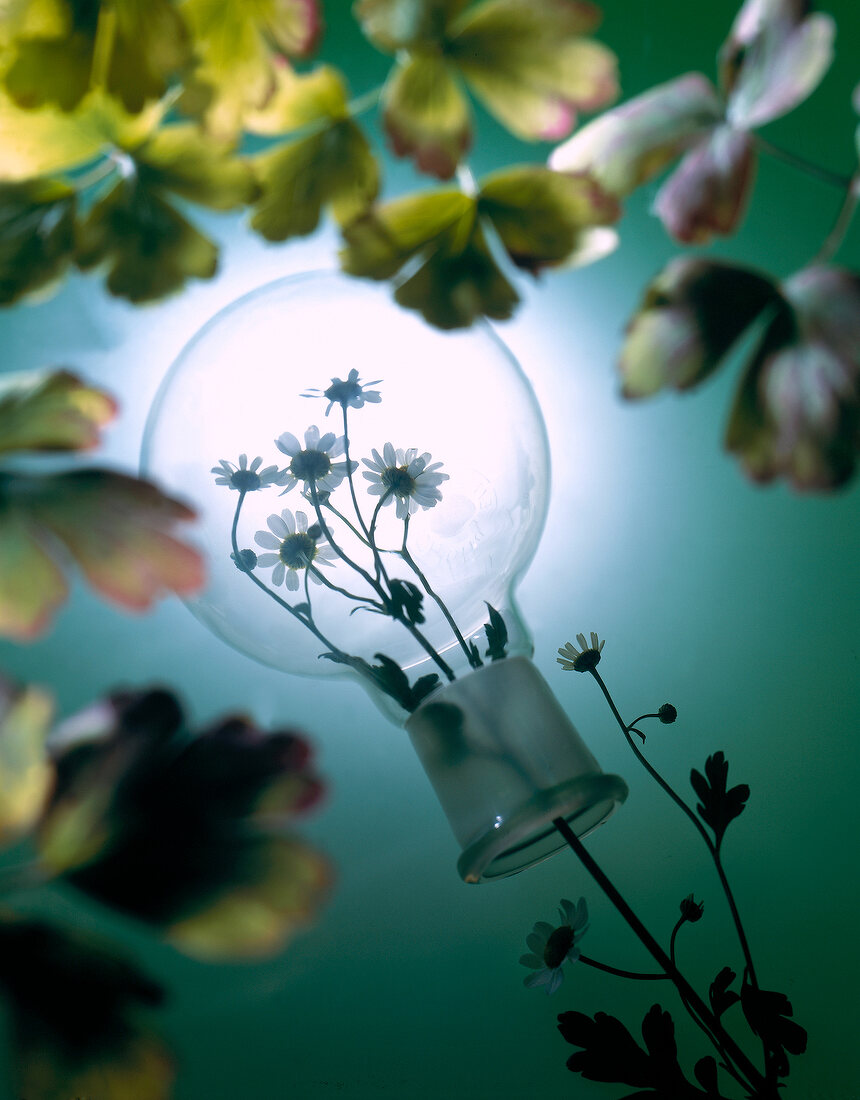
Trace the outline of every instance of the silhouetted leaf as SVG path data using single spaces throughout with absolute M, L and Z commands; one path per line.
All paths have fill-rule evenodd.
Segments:
M 460 706 L 444 701 L 430 701 L 422 709 L 421 717 L 423 722 L 431 723 L 433 728 L 433 738 L 429 743 L 440 758 L 440 763 L 446 767 L 454 767 L 465 759 L 470 751 L 464 728 L 464 714 Z
M 176 699 L 165 691 L 117 694 L 70 720 L 52 739 L 57 776 L 56 786 L 38 832 L 41 859 L 75 887 L 109 906 L 157 926 L 176 947 L 205 958 L 255 956 L 277 950 L 316 909 L 328 884 L 328 868 L 318 853 L 280 830 L 320 798 L 321 785 L 310 769 L 310 749 L 302 737 L 283 729 L 267 735 L 243 718 L 229 717 L 195 735 L 189 732 Z
M 30 687 L 20 687 L 0 676 L 0 848 L 5 848 L 33 828 L 41 813 L 53 780 L 53 769 L 47 756 L 45 742 L 53 710 L 52 700 L 40 690 Z
M 0 305 L 8 305 L 35 291 L 43 290 L 62 276 L 72 256 L 74 243 L 73 224 L 76 198 L 74 190 L 60 181 L 43 179 L 20 184 L 0 184 Z
M 722 752 L 718 752 L 707 758 L 704 776 L 695 769 L 691 770 L 691 783 L 700 801 L 697 807 L 700 817 L 714 831 L 716 846 L 719 850 L 727 825 L 742 812 L 750 795 L 750 790 L 747 784 L 740 784 L 727 790 L 728 764 Z
M 497 610 L 485 601 L 489 615 L 489 621 L 484 627 L 487 639 L 488 645 L 485 655 L 494 661 L 506 657 L 506 647 L 508 640 L 507 628 L 502 617 Z
M 776 1074 L 781 1077 L 788 1076 L 790 1067 L 787 1054 L 799 1055 L 805 1052 L 807 1045 L 807 1034 L 804 1028 L 788 1017 L 793 1015 L 792 1005 L 785 994 L 755 988 L 749 981 L 745 972 L 741 993 L 741 1004 L 744 1015 L 753 1033 L 761 1038 L 772 1058 Z
M 99 443 L 99 430 L 116 415 L 116 404 L 108 394 L 85 383 L 70 371 L 60 369 L 7 374 L 0 381 L 0 452 L 28 450 L 35 451 L 56 451 L 89 449 Z
M 379 664 L 371 667 L 369 672 L 381 690 L 396 700 L 402 708 L 410 712 L 414 711 L 424 698 L 434 690 L 439 681 L 438 674 L 432 673 L 421 677 L 411 686 L 407 677 L 398 664 L 382 653 L 376 653 L 375 657 Z
M 426 620 L 422 610 L 424 597 L 420 589 L 412 582 L 392 578 L 390 584 L 390 596 L 392 607 L 392 615 L 397 618 L 403 618 L 414 625 L 420 625 Z
M 163 990 L 133 966 L 90 938 L 55 929 L 42 922 L 9 918 L 8 913 L 0 925 L 0 989 L 7 1002 L 11 1029 L 18 1056 L 16 1060 L 17 1094 L 30 1100 L 67 1100 L 71 1097 L 109 1097 L 122 1100 L 168 1100 L 174 1074 L 170 1055 L 163 1043 L 147 1026 L 143 1014 L 162 1004 Z
M 716 1061 L 713 1056 L 706 1056 L 699 1060 L 694 1067 L 694 1074 L 697 1080 L 709 1098 L 720 1098 L 718 1084 L 718 1070 Z
M 0 474 L 0 632 L 21 639 L 32 638 L 45 629 L 58 606 L 65 600 L 67 588 L 61 567 L 70 557 L 80 568 L 91 585 L 107 598 L 129 609 L 142 610 L 169 591 L 185 593 L 195 590 L 204 581 L 201 555 L 177 538 L 173 531 L 178 523 L 195 517 L 188 507 L 166 496 L 150 483 L 103 470 L 85 469 L 50 475 Z
M 721 1016 L 727 1009 L 740 1000 L 739 995 L 728 988 L 734 981 L 737 975 L 730 967 L 726 966 L 718 974 L 711 984 L 709 991 L 709 998 L 712 1010 L 717 1017 Z

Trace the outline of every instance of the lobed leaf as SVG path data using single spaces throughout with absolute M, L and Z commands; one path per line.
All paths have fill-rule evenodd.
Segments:
M 45 740 L 53 710 L 53 704 L 49 696 L 34 687 L 21 688 L 0 677 L 0 848 L 4 848 L 32 830 L 39 818 L 53 781 L 53 770 L 45 752 Z
M 387 52 L 395 52 L 402 49 L 424 46 L 437 46 L 445 39 L 447 28 L 454 17 L 467 6 L 468 0 L 356 0 L 353 9 L 364 33 L 374 45 Z
M 494 661 L 506 657 L 506 648 L 508 640 L 508 631 L 503 618 L 496 609 L 487 602 L 489 621 L 484 627 L 488 644 L 485 655 Z
M 730 967 L 726 966 L 719 972 L 709 988 L 709 998 L 712 1010 L 718 1018 L 729 1008 L 740 1000 L 739 995 L 728 989 L 736 978 L 736 974 Z
M 0 184 L 0 305 L 9 305 L 34 292 L 47 290 L 62 277 L 73 255 L 76 196 L 73 189 L 59 180 L 35 180 L 23 183 Z
M 707 758 L 704 776 L 695 769 L 691 769 L 691 783 L 700 801 L 696 808 L 703 821 L 714 831 L 716 848 L 719 849 L 728 824 L 742 812 L 750 795 L 750 790 L 747 784 L 740 784 L 730 789 L 727 788 L 728 764 L 722 752 L 718 752 Z
M 116 415 L 117 407 L 113 399 L 103 391 L 89 386 L 69 370 L 44 370 L 9 374 L 0 379 L 0 453 L 25 450 L 46 451 L 82 450 L 94 447 L 99 441 L 99 430 Z
M 788 1054 L 800 1055 L 806 1051 L 807 1035 L 806 1030 L 790 1018 L 793 1014 L 792 1006 L 785 994 L 757 988 L 748 983 L 746 973 L 740 997 L 744 1015 L 753 1033 L 760 1037 L 771 1055 L 777 1076 L 783 1077 L 789 1074 Z

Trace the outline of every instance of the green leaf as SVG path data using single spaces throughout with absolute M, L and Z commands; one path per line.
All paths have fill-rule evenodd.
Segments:
M 318 123 L 340 121 L 350 117 L 347 88 L 343 74 L 333 66 L 321 65 L 310 72 L 301 74 L 288 67 L 279 68 L 276 73 L 275 89 L 262 108 L 245 114 L 245 128 L 253 133 L 271 136 L 277 136 Z
M 438 54 L 407 58 L 398 64 L 386 83 L 383 95 L 385 128 L 396 156 L 413 157 L 419 170 L 442 179 L 451 179 L 462 157 L 471 144 L 471 124 L 468 104 L 447 61 Z
M 616 57 L 608 48 L 580 36 L 596 27 L 601 16 L 595 5 L 577 0 L 561 4 L 554 0 L 486 0 L 468 9 L 451 27 L 447 51 L 485 106 L 513 133 L 524 140 L 558 140 L 572 130 L 579 110 L 594 111 L 614 99 L 617 94 Z
M 489 621 L 484 627 L 487 639 L 488 645 L 485 655 L 489 657 L 494 661 L 505 658 L 508 639 L 507 628 L 502 617 L 498 611 L 488 603 L 486 603 L 489 615 Z
M 469 0 L 358 0 L 354 5 L 354 12 L 366 36 L 382 50 L 393 53 L 401 49 L 419 46 L 437 46 L 444 41 L 449 23 L 467 4 Z
M 728 351 L 764 310 L 785 308 L 774 280 L 751 269 L 704 259 L 680 257 L 669 264 L 646 289 L 642 304 L 628 325 L 619 363 L 624 396 L 630 398 L 650 396 L 666 386 L 684 391 L 702 382 L 718 368 Z
M 0 848 L 5 848 L 30 831 L 38 820 L 53 782 L 54 772 L 45 750 L 45 740 L 53 711 L 53 702 L 47 694 L 33 687 L 21 688 L 0 677 Z
M 218 210 L 231 210 L 248 204 L 256 197 L 257 189 L 252 170 L 248 162 L 234 155 L 234 145 L 231 141 L 214 138 L 189 123 L 160 128 L 141 145 L 130 150 L 142 187 L 169 191 L 193 202 Z
M 28 450 L 45 451 L 83 450 L 93 447 L 99 442 L 99 430 L 115 416 L 117 408 L 112 398 L 103 391 L 89 386 L 68 370 L 47 370 L 9 374 L 0 379 L 0 452 Z
M 251 220 L 251 227 L 268 240 L 279 241 L 311 233 L 318 225 L 323 209 L 328 205 L 339 224 L 348 225 L 365 212 L 376 197 L 379 181 L 377 165 L 366 139 L 356 123 L 347 119 L 333 123 L 317 133 L 264 153 L 255 162 L 262 193 Z
M 0 184 L 0 305 L 9 305 L 36 291 L 44 291 L 61 278 L 72 256 L 74 243 L 73 227 L 76 199 L 74 190 L 60 181 L 36 180 L 18 184 Z
M 193 33 L 197 65 L 186 84 L 190 92 L 183 101 L 183 106 L 203 115 L 208 130 L 230 136 L 238 134 L 248 113 L 260 110 L 274 93 L 283 56 L 307 56 L 314 49 L 321 30 L 321 16 L 316 0 L 201 0 L 185 0 L 182 11 Z
M 177 538 L 173 531 L 177 523 L 194 517 L 187 507 L 164 495 L 150 483 L 103 470 L 80 470 L 52 475 L 3 474 L 0 483 L 0 632 L 24 640 L 42 632 L 67 594 L 61 565 L 71 556 L 94 588 L 107 598 L 131 610 L 143 610 L 167 592 L 185 593 L 197 589 L 204 579 L 201 556 Z
M 536 274 L 544 267 L 571 262 L 588 242 L 588 231 L 596 226 L 604 226 L 619 219 L 620 209 L 616 200 L 605 193 L 590 178 L 563 176 L 541 166 L 524 165 L 502 170 L 482 179 L 478 199 L 478 211 L 490 219 L 511 259 L 519 267 Z

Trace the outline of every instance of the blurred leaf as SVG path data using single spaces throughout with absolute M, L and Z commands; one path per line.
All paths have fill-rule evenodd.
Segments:
M 97 90 L 88 94 L 73 112 L 67 113 L 50 106 L 37 110 L 24 110 L 0 92 L 0 181 L 17 182 L 31 181 L 35 177 L 81 166 L 113 146 L 132 148 L 139 144 L 149 135 L 164 113 L 164 106 L 156 103 L 134 116 L 127 114 L 117 101 Z
M 241 130 L 246 114 L 263 108 L 275 91 L 278 70 L 283 56 L 304 57 L 313 51 L 321 31 L 321 13 L 316 0 L 192 0 L 185 0 L 182 11 L 193 33 L 198 64 L 186 85 L 190 92 L 183 105 L 202 115 L 208 130 L 233 137 Z
M 799 1055 L 805 1052 L 807 1047 L 807 1034 L 804 1028 L 789 1018 L 793 1015 L 792 1005 L 785 994 L 757 988 L 750 984 L 745 973 L 741 993 L 741 1004 L 744 1015 L 753 1033 L 761 1038 L 771 1057 L 777 1076 L 784 1077 L 789 1074 L 789 1064 L 787 1054 Z
M 245 128 L 253 133 L 271 136 L 278 136 L 313 124 L 344 120 L 350 118 L 345 77 L 331 65 L 320 65 L 310 72 L 301 74 L 284 65 L 276 70 L 274 92 L 263 107 L 245 115 Z
M 355 0 L 354 11 L 366 36 L 383 51 L 392 53 L 405 48 L 435 45 L 444 38 L 446 28 L 453 18 L 467 6 L 469 0 Z
M 71 884 L 106 905 L 154 925 L 178 948 L 205 957 L 244 957 L 272 952 L 282 945 L 318 906 L 331 876 L 321 856 L 279 830 L 320 798 L 321 785 L 310 769 L 310 752 L 304 739 L 286 730 L 266 735 L 244 718 L 227 718 L 195 735 L 188 733 L 178 701 L 166 691 L 118 694 L 71 719 L 52 739 L 58 781 L 38 833 L 41 857 Z
M 700 801 L 697 810 L 701 818 L 714 831 L 716 848 L 720 848 L 727 825 L 735 818 L 741 814 L 750 795 L 749 785 L 740 784 L 730 789 L 727 788 L 728 764 L 722 752 L 718 752 L 708 757 L 705 767 L 705 777 L 695 769 L 691 769 L 691 783 Z
M 471 122 L 468 104 L 458 85 L 454 71 L 444 57 L 432 54 L 407 58 L 397 64 L 386 84 L 383 95 L 385 128 L 396 156 L 413 158 L 419 170 L 445 180 L 452 178 L 460 160 L 471 144 Z
M 62 276 L 72 256 L 74 242 L 73 225 L 76 198 L 74 190 L 62 182 L 53 180 L 36 180 L 27 183 L 13 184 L 0 184 L 0 305 L 8 305 L 35 291 L 43 290 Z
M 854 474 L 860 435 L 860 277 L 857 273 L 815 265 L 796 274 L 783 285 L 784 309 L 770 323 L 748 365 L 735 399 L 726 436 L 727 449 L 738 455 L 751 477 L 764 482 L 783 475 L 799 490 L 829 490 L 846 484 Z
M 376 653 L 375 657 L 379 664 L 370 667 L 368 671 L 380 689 L 394 699 L 405 711 L 413 712 L 425 698 L 438 686 L 439 678 L 435 673 L 425 675 L 416 680 L 415 685 L 410 685 L 407 676 L 396 662 L 382 653 Z
M 89 386 L 72 372 L 63 369 L 13 373 L 0 377 L 0 452 L 28 450 L 41 451 L 57 451 L 90 449 L 99 442 L 99 429 L 116 416 L 117 406 L 113 399 L 103 391 Z
M 163 990 L 124 960 L 85 937 L 54 929 L 44 923 L 11 918 L 6 914 L 0 926 L 0 988 L 7 999 L 17 1054 L 18 1094 L 30 1100 L 67 1100 L 71 1097 L 108 1097 L 112 1100 L 168 1100 L 174 1073 L 170 1055 L 162 1041 L 137 1019 L 141 1011 L 157 1007 L 163 999 Z
M 59 19 L 52 32 L 44 28 L 40 33 L 19 35 L 15 41 L 12 61 L 5 75 L 6 87 L 13 98 L 25 109 L 53 103 L 68 112 L 76 107 L 93 84 L 100 83 L 96 69 L 104 63 L 104 87 L 132 113 L 141 112 L 148 101 L 159 99 L 167 89 L 167 80 L 191 59 L 187 29 L 172 0 L 116 0 L 110 5 L 81 0 L 56 3 Z M 94 62 L 95 51 L 104 49 L 104 57 Z
M 5 848 L 34 827 L 41 813 L 53 780 L 53 770 L 45 750 L 45 739 L 53 710 L 51 698 L 34 687 L 20 688 L 0 677 L 0 848 Z
M 729 1008 L 740 1000 L 739 995 L 728 989 L 735 980 L 737 975 L 730 967 L 726 966 L 718 974 L 709 988 L 709 998 L 712 1010 L 718 1018 Z
M 681 257 L 672 261 L 648 286 L 639 309 L 628 325 L 619 363 L 624 396 L 630 398 L 649 396 L 667 386 L 684 390 L 699 384 L 714 372 L 730 349 L 761 313 L 769 307 L 782 308 L 782 299 L 773 280 L 750 269 L 698 258 Z
M 65 600 L 66 586 L 59 564 L 71 556 L 92 586 L 109 599 L 129 609 L 143 610 L 168 591 L 183 593 L 197 589 L 204 579 L 200 555 L 175 537 L 173 530 L 178 522 L 194 518 L 188 507 L 166 496 L 150 483 L 107 471 L 91 469 L 43 476 L 0 474 L 0 632 L 18 639 L 30 639 L 44 630 L 57 607 Z
M 452 27 L 446 49 L 486 107 L 514 134 L 524 140 L 559 140 L 575 126 L 577 110 L 594 111 L 612 101 L 617 95 L 616 58 L 608 48 L 580 36 L 596 28 L 601 18 L 595 5 L 579 0 L 559 3 L 555 0 L 488 0 L 467 9 Z
M 502 617 L 497 610 L 488 603 L 486 603 L 489 615 L 489 621 L 484 627 L 488 643 L 488 647 L 485 655 L 494 661 L 505 658 L 508 639 L 507 628 Z

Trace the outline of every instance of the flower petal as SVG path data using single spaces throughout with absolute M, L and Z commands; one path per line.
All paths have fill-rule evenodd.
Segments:
M 275 444 L 281 452 L 291 457 L 295 457 L 303 448 L 296 437 L 292 433 L 284 432 L 275 440 Z
M 279 550 L 282 539 L 271 533 L 266 531 L 258 531 L 255 535 L 255 542 L 260 546 L 270 550 Z
M 611 196 L 622 197 L 660 172 L 669 163 L 721 120 L 722 107 L 713 86 L 701 74 L 691 73 L 656 87 L 610 111 L 580 129 L 551 154 L 548 165 L 555 171 L 590 174 Z
M 296 591 L 299 587 L 299 580 L 297 571 L 293 569 L 288 569 L 286 572 L 284 584 L 287 589 L 291 591 Z
M 272 575 L 272 584 L 277 587 L 282 585 L 284 582 L 286 574 L 286 568 L 283 562 L 279 561 L 275 566 Z
M 272 533 L 279 540 L 283 540 L 290 534 L 290 530 L 287 525 L 284 519 L 281 515 L 273 514 L 267 518 L 267 525 Z M 274 549 L 270 542 L 263 542 L 257 539 L 259 545 Z
M 539 969 L 545 965 L 542 956 L 535 954 L 525 954 L 519 958 L 519 963 L 531 969 Z

